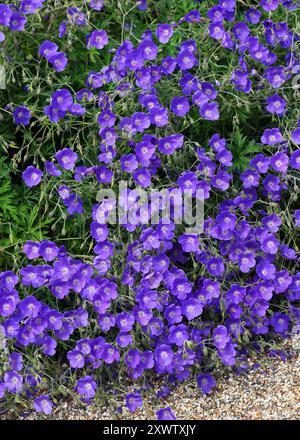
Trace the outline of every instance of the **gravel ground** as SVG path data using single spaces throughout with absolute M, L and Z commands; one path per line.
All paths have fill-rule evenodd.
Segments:
M 118 413 L 118 408 L 123 406 L 123 402 L 113 397 L 109 398 L 111 404 L 105 408 L 96 403 L 87 407 L 78 402 L 63 402 L 57 405 L 49 418 L 53 419 L 86 420 L 110 420 L 115 419 L 128 420 L 132 419 L 149 420 L 156 420 L 155 411 L 162 407 L 170 406 L 175 414 L 178 420 L 231 419 L 279 419 L 300 420 L 300 340 L 284 343 L 284 347 L 293 354 L 284 362 L 278 357 L 272 358 L 263 356 L 252 361 L 252 365 L 259 361 L 260 367 L 249 370 L 243 375 L 228 374 L 225 378 L 220 370 L 216 389 L 206 396 L 201 393 L 193 381 L 189 381 L 185 384 L 179 387 L 166 398 L 158 403 L 150 398 L 145 401 L 142 409 L 133 414 L 126 410 Z M 37 413 L 32 413 L 25 416 L 20 416 L 21 419 L 36 419 L 40 417 Z M 3 418 L 13 418 L 8 416 Z

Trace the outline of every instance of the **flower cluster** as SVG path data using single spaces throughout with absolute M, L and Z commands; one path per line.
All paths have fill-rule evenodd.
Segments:
M 84 402 L 89 403 L 97 393 L 100 375 L 121 370 L 135 383 L 139 378 L 167 376 L 169 386 L 175 386 L 194 375 L 201 392 L 209 394 L 216 384 L 210 365 L 218 362 L 238 370 L 245 368 L 247 345 L 275 335 L 286 337 L 300 324 L 300 273 L 297 269 L 299 248 L 288 234 L 291 220 L 294 231 L 300 228 L 300 211 L 292 199 L 285 203 L 299 179 L 300 161 L 300 119 L 290 132 L 284 130 L 281 121 L 288 110 L 289 102 L 283 95 L 283 85 L 292 80 L 300 56 L 293 49 L 293 41 L 300 38 L 285 23 L 273 21 L 272 14 L 278 7 L 287 8 L 287 14 L 295 7 L 291 1 L 260 1 L 260 8 L 245 8 L 242 22 L 236 19 L 235 0 L 220 0 L 217 5 L 207 9 L 205 18 L 195 8 L 174 23 L 161 23 L 143 33 L 137 43 L 126 40 L 109 52 L 111 61 L 98 71 L 90 71 L 83 80 L 84 88 L 77 90 L 64 86 L 52 92 L 43 114 L 49 123 L 56 124 L 71 118 L 87 118 L 94 127 L 98 145 L 94 159 L 87 164 L 81 154 L 68 146 L 61 146 L 52 159 L 45 161 L 44 171 L 30 164 L 22 173 L 24 184 L 30 188 L 51 181 L 57 189 L 58 200 L 65 208 L 70 222 L 76 214 L 88 216 L 92 254 L 86 259 L 68 253 L 66 246 L 47 240 L 26 242 L 22 250 L 27 260 L 19 270 L 0 272 L 0 313 L 6 364 L 0 383 L 0 395 L 26 393 L 34 398 L 34 410 L 51 414 L 53 402 L 41 373 L 24 362 L 23 355 L 30 349 L 41 364 L 63 358 L 68 365 L 68 385 L 76 391 Z M 250 150 L 242 170 L 234 165 L 237 158 L 233 144 L 214 123 L 220 122 L 227 94 L 236 94 L 239 100 L 263 89 L 265 93 L 261 108 L 268 122 L 260 134 L 255 133 L 253 141 L 259 148 Z M 237 62 L 223 82 L 207 78 L 198 67 L 204 64 L 197 40 L 178 38 L 192 28 L 202 33 Z M 92 181 L 100 188 L 111 188 L 123 179 L 129 183 L 119 201 L 127 214 L 116 227 L 106 221 L 116 205 L 110 197 L 93 204 L 91 211 L 84 208 L 84 196 L 74 190 L 86 181 Z M 88 28 L 86 14 L 77 8 L 69 8 L 59 31 L 60 39 L 72 23 L 87 29 L 85 50 L 89 53 L 106 50 L 111 44 L 108 31 Z M 178 222 L 178 208 L 181 191 L 188 191 L 195 202 L 201 189 L 206 206 L 202 231 L 191 233 Z M 59 72 L 65 70 L 69 59 L 56 43 L 46 39 L 36 50 Z M 173 198 L 168 219 L 163 216 L 165 200 L 151 199 L 151 205 L 141 206 L 138 189 L 161 187 Z M 210 126 L 203 145 L 184 135 L 190 119 L 193 125 Z M 125 399 L 127 408 L 133 412 L 142 406 L 145 387 L 128 394 Z M 30 126 L 31 110 L 22 104 L 13 111 L 14 124 Z M 0 4 L 0 25 L 12 27 L 17 13 L 8 6 Z M 33 13 L 43 2 L 22 0 L 21 13 Z M 158 419 L 174 419 L 175 415 L 169 407 L 157 410 Z M 96 12 L 102 10 L 103 0 L 89 0 L 88 7 Z M 183 171 L 169 173 L 171 160 L 183 164 Z M 162 399 L 170 390 L 164 386 L 157 395 Z M 146 1 L 137 1 L 137 7 L 142 11 L 147 8 Z M 125 116 L 123 99 L 132 103 Z M 149 221 L 154 210 L 159 220 L 154 224 Z M 171 84 L 169 97 L 162 92 Z M 286 216 L 287 208 L 292 215 L 292 220 Z M 137 212 L 138 221 L 130 216 Z
M 13 5 L 7 4 L 0 4 L 0 26 L 6 27 L 15 32 L 19 32 L 23 31 L 27 22 L 26 16 L 37 13 L 38 9 L 42 7 L 45 0 L 21 0 L 18 8 Z M 5 37 L 4 33 L 0 31 L 0 41 L 4 41 Z

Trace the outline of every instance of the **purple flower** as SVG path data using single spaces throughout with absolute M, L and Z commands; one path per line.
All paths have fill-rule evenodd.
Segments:
M 4 4 L 0 4 L 0 25 L 5 26 L 9 26 L 12 14 L 12 11 L 9 6 Z
M 243 172 L 240 176 L 241 179 L 243 183 L 243 187 L 246 188 L 258 187 L 259 185 L 259 174 L 255 171 L 248 169 L 247 170 Z
M 270 160 L 260 153 L 261 154 L 256 155 L 253 159 L 250 160 L 249 165 L 254 168 L 260 173 L 262 174 L 267 172 L 269 168 Z
M 13 289 L 17 284 L 19 280 L 18 276 L 11 271 L 7 271 L 5 272 L 1 272 L 0 275 L 0 287 L 8 290 L 9 291 Z
M 0 384 L 0 399 L 2 399 L 5 394 L 5 386 L 4 382 L 1 381 Z
M 150 165 L 150 161 L 153 156 L 155 152 L 155 147 L 151 142 L 147 141 L 142 141 L 138 143 L 137 143 L 135 147 L 135 150 L 136 156 L 140 164 L 146 167 Z
M 61 328 L 63 324 L 62 319 L 63 321 L 63 315 L 55 310 L 50 310 L 45 316 L 45 318 L 47 322 L 47 326 L 48 328 L 53 330 L 57 330 Z
M 276 333 L 283 333 L 287 331 L 289 326 L 290 321 L 290 317 L 287 315 L 283 314 L 279 312 L 275 312 L 272 317 L 271 319 L 271 323 Z
M 268 12 L 276 10 L 279 5 L 279 0 L 260 0 L 260 5 L 264 10 Z
M 25 27 L 25 25 L 27 21 L 26 17 L 23 16 L 23 15 L 16 11 L 11 16 L 10 22 L 9 26 L 12 31 L 23 31 Z
M 58 50 L 58 46 L 54 43 L 49 40 L 45 40 L 39 47 L 39 55 L 45 57 L 48 61 L 51 56 L 56 54 Z
M 73 99 L 71 94 L 68 89 L 62 88 L 64 89 L 59 89 L 54 92 L 51 97 L 51 102 L 54 107 L 59 109 L 64 112 L 69 111 L 71 107 L 73 104 Z
M 21 354 L 16 352 L 12 352 L 9 357 L 9 364 L 11 369 L 17 371 L 21 371 L 23 367 L 23 358 Z
M 294 215 L 296 226 L 300 228 L 300 210 L 295 210 Z
M 40 267 L 35 267 L 31 265 L 28 265 L 28 266 L 21 268 L 20 273 L 22 277 L 22 283 L 26 286 L 32 285 L 34 287 L 41 287 L 44 283 L 45 281 L 41 273 Z
M 166 407 L 160 409 L 156 412 L 157 420 L 176 420 L 176 418 L 173 412 L 170 407 Z
M 133 340 L 132 335 L 128 333 L 124 332 L 120 332 L 116 338 L 116 340 L 117 344 L 121 347 L 126 347 L 132 344 Z
M 124 312 L 123 312 L 119 314 L 116 319 L 116 324 L 120 330 L 121 331 L 125 331 L 127 332 L 131 330 L 134 324 L 135 320 L 134 316 L 128 313 Z
M 155 360 L 158 366 L 158 368 L 163 370 L 172 363 L 174 358 L 174 354 L 170 346 L 165 344 L 164 344 L 157 346 L 154 353 L 155 357 Z
M 71 108 L 73 104 L 73 99 L 71 94 L 68 89 L 62 88 L 64 89 L 59 89 L 54 92 L 51 97 L 51 102 L 53 106 L 59 108 L 62 112 L 70 111 Z
M 261 14 L 261 12 L 257 9 L 253 8 L 249 8 L 246 12 L 245 15 L 245 19 L 249 22 L 253 24 L 258 24 L 260 20 Z
M 216 98 L 217 96 L 217 92 L 215 88 L 211 83 L 207 82 L 202 82 L 199 86 L 200 89 L 203 94 L 207 99 L 212 100 Z
M 213 377 L 209 374 L 198 374 L 196 380 L 197 378 L 197 383 L 199 388 L 201 389 L 204 394 L 209 394 L 212 388 L 216 387 L 216 383 Z
M 222 40 L 225 34 L 225 30 L 223 24 L 220 22 L 214 22 L 209 25 L 209 34 L 211 38 L 218 40 Z
M 64 200 L 65 205 L 67 208 L 67 212 L 71 215 L 77 213 L 81 214 L 84 210 L 83 209 L 82 201 L 76 194 L 72 194 Z
M 280 227 L 282 223 L 280 217 L 275 214 L 271 214 L 271 215 L 266 216 L 262 219 L 262 223 L 264 227 L 265 228 L 269 231 L 273 233 L 274 233 L 278 232 Z
M 175 344 L 179 347 L 182 347 L 189 338 L 189 334 L 186 325 L 182 324 L 178 325 L 175 325 L 170 327 L 169 331 L 169 335 L 168 339 L 170 344 Z
M 278 152 L 271 158 L 270 163 L 274 171 L 281 173 L 286 172 L 288 168 L 289 162 L 289 158 L 286 154 L 282 152 Z M 299 156 L 299 170 L 300 168 L 300 154 Z
M 217 276 L 221 276 L 225 270 L 225 267 L 223 262 L 221 258 L 215 257 L 213 258 L 211 258 L 207 263 L 207 269 L 211 275 Z
M 114 125 L 116 118 L 116 116 L 109 110 L 103 110 L 99 115 L 97 121 L 99 125 L 103 128 L 107 127 L 111 127 Z
M 197 90 L 197 81 L 195 77 L 188 72 L 184 72 L 184 74 L 179 82 L 180 85 L 184 94 L 191 94 L 192 92 Z
M 297 128 L 292 132 L 291 137 L 292 142 L 297 145 L 300 145 L 300 127 L 298 128 Z
M 13 116 L 15 124 L 20 125 L 18 124 L 28 125 L 30 120 L 31 114 L 28 108 L 24 106 L 19 106 L 21 107 L 16 107 L 16 108 L 13 112 Z
M 134 154 L 130 153 L 129 154 L 123 155 L 121 156 L 120 161 L 121 165 L 121 169 L 129 173 L 131 173 L 138 168 L 138 163 Z
M 150 127 L 150 121 L 149 116 L 145 113 L 139 112 L 132 114 L 132 124 L 134 128 L 136 131 L 141 133 L 145 131 L 146 129 Z
M 143 55 L 144 59 L 149 60 L 154 60 L 156 57 L 158 52 L 158 48 L 156 44 L 151 40 L 145 40 L 140 43 L 139 48 Z
M 3 316 L 1 317 L 6 318 L 12 315 L 14 312 L 16 308 L 16 306 L 13 300 L 14 299 L 12 299 L 8 297 L 2 297 L 0 301 L 0 316 Z
M 241 252 L 238 256 L 238 262 L 239 268 L 242 273 L 248 273 L 256 264 L 255 256 L 254 256 L 253 252 L 249 251 Z
M 44 354 L 48 356 L 54 356 L 56 352 L 57 343 L 55 339 L 50 336 L 44 336 L 41 340 L 41 347 Z
M 56 70 L 58 72 L 64 71 L 68 63 L 68 60 L 64 52 L 58 52 L 54 54 L 50 56 L 49 55 L 48 62 L 52 64 L 55 71 Z
M 32 187 L 37 186 L 41 181 L 42 175 L 43 175 L 41 170 L 38 169 L 33 166 L 28 166 L 24 172 L 23 171 L 22 176 L 24 183 L 27 185 L 25 186 Z
M 164 44 L 168 43 L 168 42 L 172 36 L 173 32 L 173 27 L 167 24 L 159 24 L 156 29 L 156 35 L 160 43 Z
M 201 117 L 208 120 L 215 120 L 219 119 L 219 111 L 218 104 L 215 102 L 211 102 L 209 103 L 204 103 L 201 107 L 199 111 Z
M 49 105 L 44 108 L 44 113 L 47 115 L 51 122 L 57 122 L 65 116 L 66 112 L 63 111 L 58 108 L 57 108 L 52 105 Z
M 183 315 L 190 321 L 199 316 L 202 314 L 203 307 L 201 302 L 197 299 L 195 298 L 191 298 L 182 302 L 181 310 Z
M 33 296 L 28 296 L 19 303 L 19 308 L 24 318 L 25 317 L 33 317 L 33 318 L 37 317 L 40 311 L 42 306 L 40 302 Z
M 86 113 L 86 109 L 79 104 L 77 103 L 75 103 L 71 105 L 69 109 L 70 114 L 76 116 L 81 116 L 85 114 Z
M 292 277 L 290 276 L 288 271 L 284 270 L 277 272 L 275 276 L 274 282 L 275 290 L 274 288 L 275 293 L 282 293 L 286 291 L 292 282 Z
M 172 56 L 168 56 L 164 58 L 163 57 L 161 64 L 161 69 L 162 73 L 166 74 L 170 74 L 173 73 L 176 67 L 177 63 L 176 58 L 170 57 Z
M 58 177 L 62 174 L 60 170 L 57 168 L 55 164 L 51 162 L 46 160 L 45 165 L 45 169 L 47 174 L 51 176 Z
M 51 97 L 51 104 L 63 111 L 69 111 L 71 107 L 73 104 L 73 99 L 71 94 L 68 89 L 62 88 L 64 89 L 59 89 L 54 92 Z
M 125 361 L 128 367 L 132 369 L 136 368 L 139 364 L 141 359 L 140 353 L 138 350 L 134 349 L 130 349 L 127 353 L 126 356 Z
M 282 115 L 285 109 L 286 104 L 285 100 L 278 95 L 279 94 L 275 94 L 270 97 L 267 98 L 267 109 L 270 113 L 275 114 Z
M 141 395 L 138 393 L 130 393 L 126 395 L 126 407 L 131 411 L 129 412 L 134 412 L 143 405 L 143 401 Z
M 88 5 L 90 8 L 97 11 L 101 11 L 104 5 L 104 0 L 89 0 Z
M 264 75 L 272 86 L 272 87 L 277 89 L 278 88 L 286 81 L 286 76 L 284 67 L 271 67 L 267 69 L 266 69 L 264 73 Z
M 182 96 L 180 97 L 176 97 L 172 99 L 171 104 L 171 109 L 177 116 L 182 117 L 186 115 L 189 111 L 190 109 L 190 105 L 187 97 Z
M 168 136 L 167 136 L 158 140 L 158 149 L 160 153 L 165 154 L 173 154 L 177 149 L 181 148 L 183 144 L 184 138 L 182 134 L 176 134 Z
M 291 154 L 290 161 L 290 165 L 293 169 L 300 170 L 300 150 L 297 150 Z
M 172 291 L 172 295 L 176 296 L 177 298 L 181 300 L 186 298 L 188 293 L 189 294 L 192 290 L 192 286 L 191 285 L 185 276 L 180 276 L 174 280 Z
M 187 50 L 183 50 L 177 57 L 176 60 L 178 65 L 181 70 L 185 71 L 191 69 L 197 64 L 197 60 L 193 53 Z
M 108 313 L 99 316 L 98 321 L 99 326 L 103 332 L 108 332 L 111 328 L 115 326 L 115 320 L 114 316 Z
M 169 120 L 168 119 L 168 111 L 166 108 L 160 107 L 155 107 L 150 111 L 150 115 L 149 113 L 151 124 L 152 124 L 158 127 L 162 127 L 168 124 Z
M 267 260 L 262 260 L 258 265 L 256 269 L 257 274 L 263 279 L 266 280 L 273 280 L 275 276 L 276 271 L 276 267 L 271 263 Z
M 236 361 L 235 357 L 236 355 L 236 351 L 233 344 L 230 342 L 228 342 L 226 346 L 223 348 L 218 350 L 218 353 L 221 358 L 224 365 L 232 366 L 234 365 Z
M 135 182 L 143 188 L 146 188 L 150 186 L 151 184 L 151 175 L 150 171 L 146 168 L 142 168 L 133 172 L 133 178 Z
M 89 102 L 93 100 L 94 97 L 93 92 L 88 89 L 84 88 L 82 89 L 80 89 L 76 94 L 76 99 L 79 101 L 85 101 Z
M 275 128 L 271 129 L 266 129 L 264 132 L 262 137 L 261 138 L 262 143 L 268 145 L 275 145 L 282 142 L 283 140 L 282 134 L 278 128 Z
M 296 253 L 294 249 L 290 248 L 286 245 L 282 245 L 281 247 L 280 245 L 280 250 L 283 257 L 289 260 L 292 260 L 297 258 L 296 255 Z
M 78 156 L 77 155 L 74 151 L 69 148 L 64 148 L 63 150 L 59 150 L 55 155 L 55 157 L 59 164 L 62 168 L 68 170 L 72 170 L 74 167 Z
M 223 150 L 226 146 L 226 141 L 223 137 L 222 139 L 219 134 L 215 134 L 210 138 L 209 142 L 209 146 L 215 151 L 218 152 Z
M 98 49 L 103 49 L 108 43 L 108 37 L 106 31 L 102 30 L 94 30 L 89 37 L 87 48 L 94 47 Z
M 277 253 L 278 251 L 279 245 L 280 243 L 273 234 L 269 234 L 262 240 L 261 245 L 262 250 L 265 252 L 265 253 L 273 255 Z
M 27 258 L 31 260 L 34 259 L 39 258 L 40 254 L 39 249 L 39 243 L 32 241 L 30 241 L 30 240 L 26 242 L 23 248 L 23 251 Z
M 178 323 L 182 321 L 182 318 L 181 307 L 173 304 L 166 307 L 164 314 L 165 317 L 167 321 L 171 324 L 173 324 Z
M 180 188 L 183 192 L 186 191 L 192 193 L 190 194 L 194 194 L 198 186 L 198 181 L 196 173 L 187 171 L 188 172 L 184 172 L 177 180 L 177 183 Z M 176 194 L 175 190 L 172 190 L 171 193 L 172 195 L 176 196 Z M 179 198 L 183 195 L 179 194 Z
M 271 193 L 275 193 L 279 192 L 280 188 L 280 179 L 276 176 L 274 176 L 270 174 L 269 173 L 263 181 L 262 180 L 263 185 L 267 192 Z
M 44 0 L 22 0 L 20 7 L 21 12 L 22 12 L 25 14 L 34 14 L 37 9 L 42 6 L 42 4 Z
M 59 25 L 59 29 L 58 36 L 59 38 L 63 38 L 65 35 L 67 31 L 67 22 L 66 20 L 62 20 L 60 24 Z
M 102 183 L 103 184 L 107 184 L 111 183 L 113 176 L 113 172 L 106 167 L 105 166 L 101 166 L 96 168 L 96 175 L 98 182 Z
M 199 239 L 197 235 L 188 234 L 184 234 L 180 236 L 179 235 L 178 241 L 181 245 L 184 252 L 198 252 L 199 250 Z
M 226 149 L 222 149 L 224 150 L 219 151 L 216 157 L 216 159 L 219 163 L 225 167 L 231 167 L 233 164 L 232 159 L 233 161 L 233 156 L 231 152 Z
M 213 340 L 215 345 L 217 349 L 221 349 L 225 348 L 227 344 L 230 340 L 226 326 L 220 325 L 216 327 L 213 332 Z
M 78 350 L 72 350 L 67 353 L 67 357 L 72 368 L 83 368 L 84 366 L 85 361 L 84 360 L 84 355 Z
M 56 257 L 57 259 L 59 249 L 58 249 L 57 245 L 53 242 L 47 241 L 48 240 L 43 240 L 40 245 L 39 249 L 39 253 L 41 257 L 42 257 L 47 261 L 53 261 Z
M 97 384 L 96 383 L 91 376 L 86 376 L 84 377 L 79 379 L 77 383 L 76 389 L 79 395 L 86 399 L 91 399 L 95 396 L 97 388 Z
M 209 18 L 211 22 L 222 22 L 223 18 L 224 20 L 224 16 L 225 10 L 220 6 L 213 6 L 208 10 L 207 15 Z
M 250 31 L 248 27 L 245 23 L 241 22 L 239 22 L 233 26 L 232 31 L 234 34 L 235 38 L 241 42 L 245 42 L 250 34 Z
M 53 406 L 53 404 L 49 396 L 47 395 L 43 395 L 36 398 L 35 397 L 33 408 L 34 406 L 35 411 L 39 413 L 40 412 L 45 413 L 43 414 L 47 415 L 51 414 Z
M 12 370 L 4 373 L 4 381 L 5 389 L 9 392 L 15 394 L 20 393 L 23 387 L 23 377 L 17 372 Z

